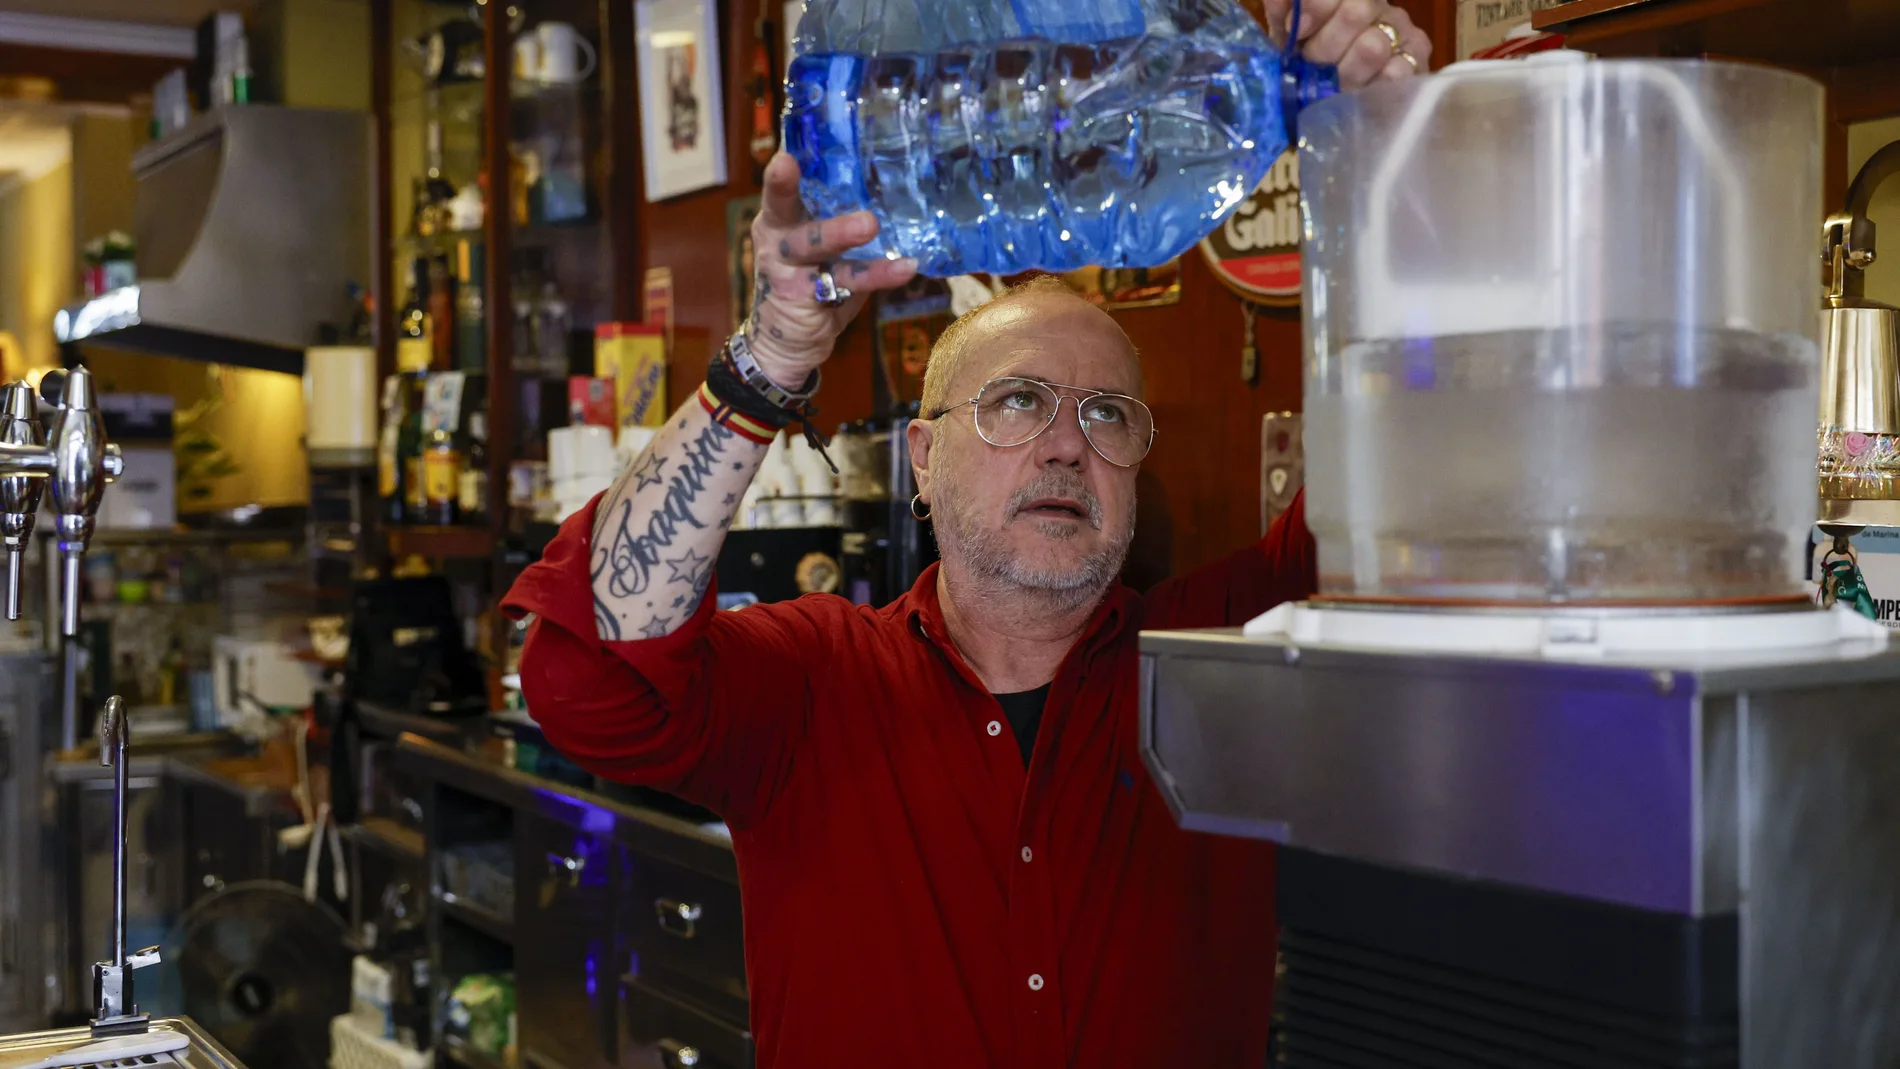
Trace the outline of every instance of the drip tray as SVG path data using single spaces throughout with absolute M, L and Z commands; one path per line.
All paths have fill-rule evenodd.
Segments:
M 1242 632 L 1248 638 L 1302 646 L 1402 653 L 1443 653 L 1489 656 L 1524 656 L 1566 660 L 1588 660 L 1636 655 L 1717 653 L 1730 651 L 1814 649 L 1849 642 L 1884 646 L 1889 630 L 1841 605 L 1825 610 L 1800 601 L 1730 606 L 1606 607 L 1409 606 L 1400 604 L 1315 601 L 1283 604 L 1247 623 Z

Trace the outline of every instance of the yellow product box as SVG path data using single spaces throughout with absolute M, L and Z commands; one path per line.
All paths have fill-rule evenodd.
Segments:
M 663 326 L 628 322 L 606 322 L 596 326 L 595 357 L 595 376 L 613 379 L 618 426 L 657 427 L 664 425 L 667 414 L 667 370 L 665 333 Z

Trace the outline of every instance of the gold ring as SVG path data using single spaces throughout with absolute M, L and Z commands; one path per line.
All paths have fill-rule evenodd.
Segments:
M 1408 63 L 1415 74 L 1420 72 L 1419 60 L 1408 52 L 1403 51 L 1399 51 L 1396 56 L 1403 59 Z
M 1373 22 L 1372 26 L 1382 32 L 1388 40 L 1392 54 L 1397 55 L 1404 55 L 1400 33 L 1392 25 L 1382 20 Z

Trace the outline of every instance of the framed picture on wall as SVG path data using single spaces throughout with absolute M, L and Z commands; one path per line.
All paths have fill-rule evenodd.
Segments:
M 712 0 L 633 0 L 635 7 L 646 199 L 654 202 L 727 182 L 727 170 L 716 2 Z
M 761 208 L 760 197 L 734 198 L 727 203 L 728 261 L 732 309 L 730 329 L 736 332 L 752 312 L 756 299 L 754 288 L 755 277 L 755 254 L 752 239 L 751 225 Z

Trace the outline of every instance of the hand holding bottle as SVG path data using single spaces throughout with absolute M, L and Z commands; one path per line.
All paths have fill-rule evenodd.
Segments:
M 1308 61 L 1337 67 L 1341 89 L 1355 89 L 1383 79 L 1398 79 L 1427 71 L 1433 43 L 1404 10 L 1383 0 L 1301 0 L 1299 33 L 1302 54 Z M 1283 40 L 1294 0 L 1263 0 L 1276 40 Z
M 830 355 L 837 338 L 873 292 L 907 284 L 916 273 L 915 260 L 841 260 L 844 253 L 877 237 L 879 223 L 870 211 L 859 211 L 824 220 L 812 220 L 799 200 L 799 165 L 783 152 L 775 155 L 766 168 L 761 211 L 751 224 L 756 255 L 754 311 L 742 329 L 761 367 L 774 382 L 787 389 L 797 389 Z M 850 290 L 851 296 L 835 307 L 818 301 L 819 271 L 830 271 L 837 287 Z

